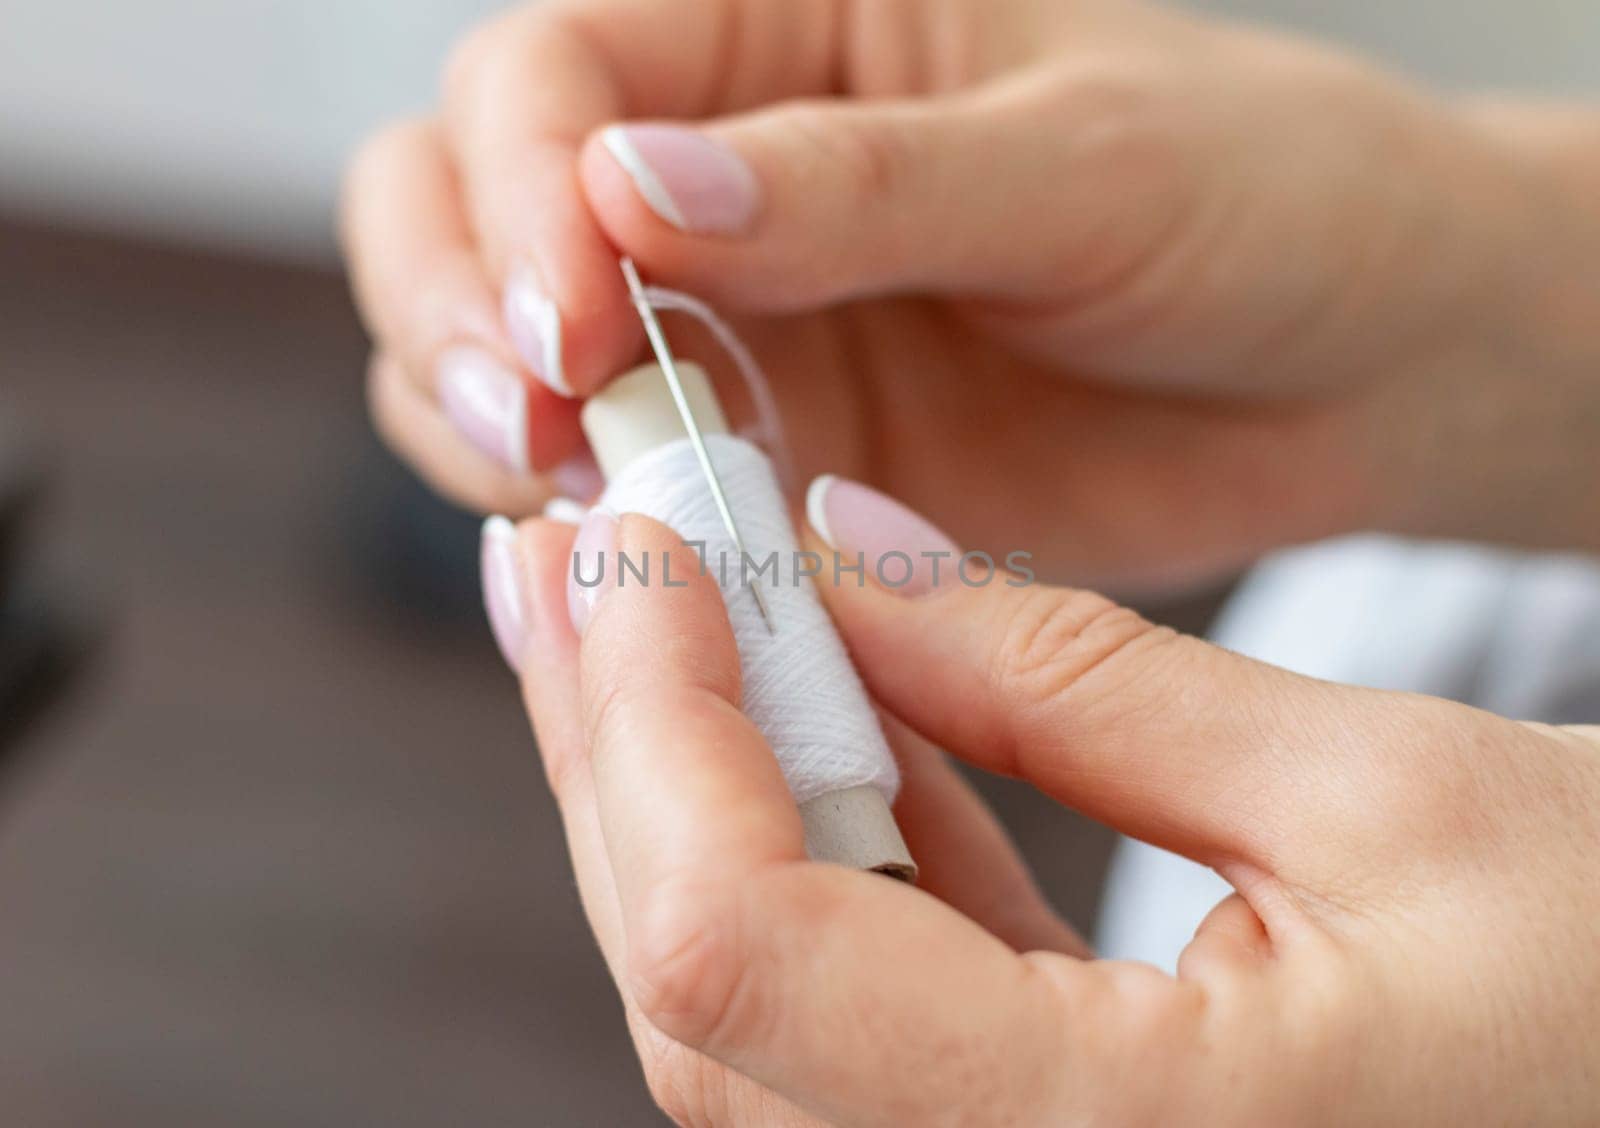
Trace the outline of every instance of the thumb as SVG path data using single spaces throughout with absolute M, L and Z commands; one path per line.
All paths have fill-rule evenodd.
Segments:
M 1158 626 L 1094 593 L 1030 583 L 1028 573 L 999 571 L 984 553 L 966 556 L 928 523 L 864 485 L 823 477 L 809 490 L 807 512 L 812 529 L 835 551 L 818 579 L 870 691 L 881 704 L 928 738 L 981 768 L 1025 779 L 1070 806 L 1127 833 L 1215 866 L 1243 860 L 1276 871 L 1289 855 L 1318 859 L 1343 841 L 1367 850 L 1405 824 L 1405 748 L 1438 744 L 1430 707 L 1420 700 L 1337 686 L 1294 675 Z M 1011 563 L 1026 567 L 1019 545 Z
M 665 284 L 685 287 L 738 312 L 778 312 L 823 306 L 847 298 L 905 290 L 1020 300 L 1061 295 L 1063 279 L 1084 287 L 1116 274 L 1164 229 L 1174 201 L 1156 193 L 1150 160 L 1137 167 L 1117 155 L 1103 105 L 1085 104 L 1021 81 L 936 99 L 791 103 L 694 127 L 646 122 L 611 126 L 591 139 L 583 153 L 582 176 L 592 209 L 610 238 Z

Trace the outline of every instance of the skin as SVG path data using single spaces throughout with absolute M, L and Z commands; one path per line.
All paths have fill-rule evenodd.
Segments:
M 1216 575 L 1279 545 L 1360 528 L 1594 550 L 1600 543 L 1600 118 L 1582 108 L 1442 97 L 1310 44 L 1122 1 L 559 0 L 505 14 L 456 50 L 437 115 L 386 130 L 352 166 L 344 227 L 358 298 L 377 345 L 369 386 L 379 428 L 443 492 L 483 511 L 529 514 L 551 494 L 548 472 L 580 448 L 575 405 L 528 380 L 531 475 L 511 475 L 464 442 L 439 411 L 432 375 L 441 351 L 467 342 L 517 366 L 498 308 L 516 270 L 532 268 L 561 311 L 566 376 L 584 394 L 640 357 L 642 339 L 615 265 L 626 251 L 653 281 L 694 291 L 730 314 L 771 375 L 801 473 L 847 473 L 905 499 L 973 548 L 1029 547 L 1042 575 L 1094 586 L 1172 586 Z M 588 914 L 617 981 L 652 1091 L 680 1123 L 1573 1123 L 1600 1107 L 1600 1047 L 1584 1036 L 1600 1003 L 1597 749 L 1591 732 L 1524 726 L 1443 702 L 1313 683 L 1162 631 L 1080 589 L 948 591 L 923 602 L 846 587 L 826 593 L 870 689 L 886 709 L 908 782 L 897 813 L 925 873 L 920 890 L 804 862 L 795 812 L 757 732 L 738 713 L 737 663 L 721 602 L 710 588 L 622 590 L 603 599 L 579 644 L 564 611 L 571 530 L 530 521 L 518 540 L 532 640 L 519 673 L 563 814 Z M 924 738 L 981 767 L 1019 776 L 1094 818 L 1217 868 L 1238 890 L 1205 923 L 1173 980 L 1145 968 L 1096 961 L 1040 900 L 998 826 Z M 747 161 L 763 194 L 755 221 L 734 234 L 685 235 L 651 212 L 594 136 L 608 123 L 653 119 L 688 121 Z M 682 551 L 662 528 L 628 517 L 624 550 Z
M 1576 1123 L 1600 1102 L 1600 1043 L 1587 1037 L 1600 996 L 1593 923 L 1600 911 L 1600 744 L 1595 731 L 1522 725 L 1443 701 L 1318 683 L 1173 633 L 1080 589 L 945 586 L 922 599 L 850 584 L 823 589 L 870 689 L 888 711 L 908 782 L 896 811 L 925 876 L 921 888 L 805 860 L 799 816 L 762 736 L 739 711 L 739 660 L 720 593 L 675 534 L 642 516 L 623 516 L 616 547 L 634 559 L 671 554 L 687 588 L 622 586 L 601 597 L 579 640 L 567 614 L 572 528 L 528 521 L 517 542 L 532 633 L 519 674 L 570 843 L 585 908 L 616 981 L 652 1093 L 677 1123 L 729 1125 Z M 1093 818 L 1217 868 L 1238 890 L 1205 920 L 1172 979 L 1144 965 L 1096 960 L 1046 906 L 984 806 L 912 729 L 978 767 L 1019 777 Z
M 771 373 L 802 480 L 824 470 L 853 475 L 913 504 L 974 547 L 1012 547 L 1025 535 L 1047 574 L 1092 584 L 1171 586 L 1231 569 L 1276 546 L 1360 527 L 1592 548 L 1600 538 L 1600 445 L 1586 440 L 1600 414 L 1600 343 L 1590 311 L 1600 299 L 1600 123 L 1580 110 L 1449 101 L 1353 60 L 1302 42 L 1119 0 L 896 2 L 592 0 L 518 8 L 468 37 L 449 62 L 439 114 L 377 136 L 353 164 L 343 225 L 358 296 L 378 348 L 370 389 L 378 424 L 394 445 L 447 494 L 484 511 L 527 514 L 551 493 L 548 481 L 504 472 L 450 431 L 435 402 L 433 366 L 443 348 L 469 341 L 516 365 L 498 313 L 500 291 L 519 265 L 532 269 L 561 310 L 567 380 L 582 393 L 639 359 L 643 339 L 615 263 L 627 251 L 651 280 L 696 292 L 729 314 Z M 727 235 L 684 235 L 648 208 L 594 134 L 615 120 L 688 119 L 750 164 L 764 200 L 750 229 Z M 524 374 L 534 391 L 527 433 L 535 467 L 546 471 L 581 447 L 573 407 Z M 714 356 L 684 333 L 682 352 Z

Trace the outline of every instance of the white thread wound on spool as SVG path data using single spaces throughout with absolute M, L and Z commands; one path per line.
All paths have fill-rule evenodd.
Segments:
M 687 541 L 702 543 L 707 571 L 720 582 L 741 655 L 744 712 L 768 738 L 797 803 L 865 784 L 875 787 L 892 803 L 899 785 L 898 771 L 866 692 L 810 580 L 801 576 L 798 542 L 770 461 L 749 442 L 724 435 L 708 435 L 705 439 L 752 561 L 751 580 L 761 583 L 773 621 L 772 632 L 763 621 L 750 592 L 741 583 L 741 558 L 727 535 L 688 439 L 671 442 L 633 460 L 612 480 L 600 504 L 618 513 L 637 512 L 664 522 Z M 639 582 L 632 572 L 618 572 L 619 560 L 605 561 L 621 583 Z M 777 576 L 770 569 L 758 582 L 753 571 L 776 553 Z M 648 583 L 661 585 L 662 560 L 650 560 Z M 832 581 L 833 562 L 824 560 L 821 574 Z

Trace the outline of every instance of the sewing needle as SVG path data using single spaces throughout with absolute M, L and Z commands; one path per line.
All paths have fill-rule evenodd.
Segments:
M 637 269 L 630 257 L 625 256 L 619 261 L 635 307 L 642 321 L 650 344 L 664 375 L 676 407 L 685 427 L 723 523 L 740 556 L 740 569 L 743 576 L 749 557 L 710 454 L 683 388 L 682 381 L 658 318 L 647 298 Z M 775 628 L 758 582 L 747 584 L 770 635 L 775 633 Z

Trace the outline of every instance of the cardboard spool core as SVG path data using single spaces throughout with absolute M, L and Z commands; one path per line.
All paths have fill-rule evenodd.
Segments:
M 864 785 L 826 794 L 799 805 L 807 852 L 813 860 L 878 872 L 905 881 L 914 882 L 917 870 L 895 822 L 888 802 L 876 786 Z M 582 425 L 605 479 L 612 480 L 633 460 L 668 443 L 688 437 L 661 368 L 649 363 L 619 377 L 587 402 L 582 412 Z M 730 428 L 705 371 L 695 364 L 679 362 L 677 366 L 688 402 L 703 435 L 728 434 Z

